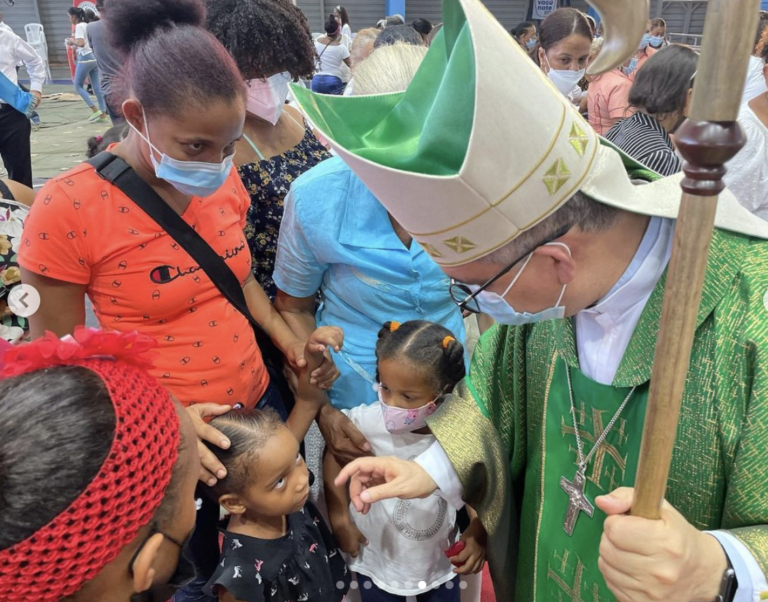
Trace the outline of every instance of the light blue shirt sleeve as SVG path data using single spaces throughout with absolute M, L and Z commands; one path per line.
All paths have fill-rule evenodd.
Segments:
M 320 263 L 311 249 L 302 224 L 294 195 L 291 190 L 286 197 L 284 203 L 284 216 L 281 224 L 278 242 L 278 247 L 273 278 L 278 289 L 294 297 L 303 298 L 314 296 L 319 289 L 325 272 L 328 268 L 327 264 Z
M 707 533 L 717 539 L 727 554 L 734 569 L 738 584 L 738 588 L 734 598 L 734 602 L 759 602 L 761 598 L 761 593 L 765 592 L 768 588 L 765 575 L 754 557 L 746 546 L 735 537 L 726 531 L 708 531 Z

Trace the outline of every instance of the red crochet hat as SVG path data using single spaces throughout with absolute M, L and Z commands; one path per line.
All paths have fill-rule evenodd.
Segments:
M 0 597 L 7 602 L 54 602 L 79 590 L 84 583 L 96 577 L 105 566 L 117 557 L 123 547 L 136 538 L 139 529 L 148 523 L 161 503 L 177 457 L 180 438 L 178 417 L 168 392 L 144 370 L 152 365 L 146 352 L 157 345 L 154 339 L 138 333 L 107 333 L 81 327 L 74 335 L 60 340 L 52 332 L 30 344 L 0 349 L 0 375 L 5 378 L 55 366 L 83 366 L 98 374 L 108 389 L 115 413 L 115 432 L 110 450 L 98 474 L 71 505 L 30 537 L 0 552 Z

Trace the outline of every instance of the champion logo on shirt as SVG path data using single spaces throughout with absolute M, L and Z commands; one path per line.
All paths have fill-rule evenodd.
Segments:
M 181 277 L 193 274 L 201 270 L 199 266 L 193 266 L 187 269 L 183 270 L 178 266 L 173 266 L 165 264 L 155 268 L 150 272 L 150 278 L 154 284 L 167 284 Z M 242 241 L 240 245 L 232 249 L 227 250 L 222 257 L 225 261 L 235 257 L 246 247 Z

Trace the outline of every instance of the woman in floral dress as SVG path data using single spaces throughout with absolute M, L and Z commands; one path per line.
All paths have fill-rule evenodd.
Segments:
M 248 85 L 247 112 L 243 138 L 236 148 L 235 163 L 241 178 L 252 199 L 245 231 L 253 260 L 252 267 L 255 276 L 270 299 L 274 300 L 276 289 L 272 279 L 285 197 L 296 178 L 331 155 L 315 136 L 299 112 L 285 104 L 291 82 L 301 77 L 308 78 L 314 72 L 315 53 L 309 26 L 303 13 L 289 0 L 208 0 L 208 28 L 233 56 Z
M 17 260 L 17 256 L 25 220 L 29 212 L 29 208 L 34 198 L 34 191 L 24 185 L 8 180 L 0 180 L 0 337 L 8 342 L 15 343 L 28 338 L 28 323 L 26 318 L 14 314 L 8 306 L 8 295 L 13 287 L 21 283 L 21 276 Z

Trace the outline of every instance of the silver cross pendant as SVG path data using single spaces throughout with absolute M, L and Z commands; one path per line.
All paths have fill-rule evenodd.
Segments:
M 594 506 L 588 501 L 584 492 L 586 483 L 585 478 L 584 469 L 579 467 L 572 482 L 567 479 L 563 476 L 560 481 L 561 487 L 569 496 L 568 508 L 565 516 L 564 525 L 565 532 L 572 537 L 576 522 L 581 512 L 585 513 L 591 518 L 594 513 Z

